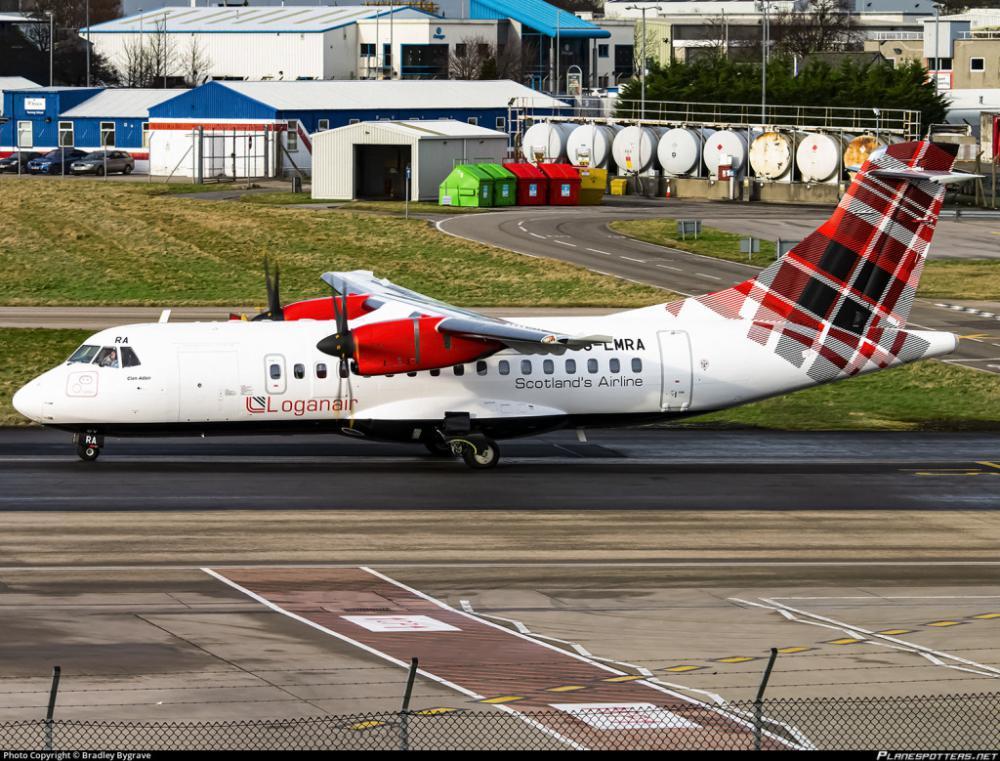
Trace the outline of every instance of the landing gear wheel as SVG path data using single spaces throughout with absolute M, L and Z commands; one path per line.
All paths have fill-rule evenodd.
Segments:
M 99 456 L 100 452 L 100 448 L 92 445 L 88 445 L 81 442 L 76 445 L 76 451 L 81 460 L 88 462 L 94 462 Z
M 437 457 L 454 457 L 455 454 L 450 444 L 438 438 L 431 438 L 423 441 L 424 445 L 430 454 Z
M 483 438 L 462 446 L 462 458 L 469 467 L 475 469 L 488 469 L 496 467 L 500 458 L 500 452 L 498 444 L 493 439 Z

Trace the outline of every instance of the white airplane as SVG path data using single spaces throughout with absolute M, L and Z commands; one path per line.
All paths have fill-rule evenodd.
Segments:
M 96 460 L 106 436 L 333 432 L 363 438 L 421 443 L 435 453 L 459 455 L 473 468 L 493 468 L 501 455 L 496 440 L 567 427 L 606 427 L 693 416 L 954 351 L 956 335 L 904 329 L 947 183 L 970 178 L 952 171 L 954 154 L 944 146 L 913 142 L 894 145 L 866 161 L 830 219 L 774 264 L 747 281 L 713 294 L 602 316 L 500 320 L 451 306 L 360 271 L 322 275 L 335 295 L 281 307 L 277 284 L 268 280 L 269 310 L 250 320 L 179 324 L 164 322 L 117 327 L 95 333 L 63 363 L 25 385 L 13 398 L 14 407 L 33 421 L 72 432 L 81 459 Z

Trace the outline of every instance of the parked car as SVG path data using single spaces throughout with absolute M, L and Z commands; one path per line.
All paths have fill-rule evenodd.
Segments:
M 62 174 L 73 162 L 86 156 L 86 152 L 73 148 L 61 148 L 53 150 L 41 157 L 31 160 L 26 164 L 30 173 Z
M 119 172 L 126 175 L 133 171 L 135 162 L 132 156 L 124 151 L 116 150 L 100 151 L 91 152 L 81 159 L 74 161 L 69 168 L 73 174 L 94 174 L 101 176 Z
M 20 163 L 20 171 L 27 174 L 27 164 L 34 159 L 39 158 L 42 154 L 32 151 L 19 151 L 13 153 L 9 156 L 0 160 L 0 172 L 9 172 L 16 173 L 19 171 L 18 166 Z

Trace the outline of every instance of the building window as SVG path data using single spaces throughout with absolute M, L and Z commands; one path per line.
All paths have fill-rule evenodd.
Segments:
M 937 71 L 950 71 L 952 68 L 952 59 L 949 57 L 943 57 L 939 58 L 932 58 L 928 59 L 928 69 L 934 71 L 936 65 L 938 67 Z
M 496 117 L 495 128 L 499 131 L 505 130 L 506 126 L 506 121 L 505 117 Z
M 371 58 L 375 57 L 376 51 L 376 47 L 374 43 L 361 43 L 360 48 L 360 56 L 363 58 Z
M 467 54 L 467 47 L 466 43 L 458 43 L 455 47 L 455 53 L 456 57 L 464 59 Z
M 115 134 L 115 122 L 100 122 L 100 143 L 102 147 L 113 147 L 116 145 Z
M 294 152 L 298 150 L 298 120 L 287 120 L 287 128 L 286 147 L 289 152 Z
M 356 118 L 350 118 L 348 124 L 351 125 L 360 123 L 360 119 Z
M 609 58 L 609 44 L 598 44 L 598 58 Z
M 73 147 L 74 143 L 74 124 L 70 121 L 60 121 L 58 125 L 58 143 L 59 147 Z
M 468 124 L 475 126 L 479 125 L 478 124 L 478 118 L 476 117 L 469 117 L 467 120 Z
M 150 141 L 150 131 L 149 124 L 150 123 L 146 122 L 142 124 L 142 147 L 148 149 Z
M 985 58 L 979 57 L 975 57 L 970 59 L 970 72 L 985 72 Z
M 324 131 L 329 129 L 329 119 L 319 119 L 317 123 L 317 131 Z
M 17 130 L 18 148 L 33 148 L 33 126 L 31 121 L 19 121 L 17 125 Z

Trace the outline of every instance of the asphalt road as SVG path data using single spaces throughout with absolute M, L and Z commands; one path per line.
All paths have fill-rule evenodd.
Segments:
M 438 221 L 438 228 L 447 233 L 529 255 L 558 259 L 635 282 L 657 286 L 686 296 L 719 290 L 751 277 L 758 268 L 667 248 L 617 234 L 607 226 L 613 220 L 665 216 L 665 207 L 659 205 L 574 207 L 453 216 Z M 909 324 L 919 328 L 952 332 L 962 336 L 960 347 L 945 360 L 990 372 L 1000 372 L 1000 309 L 990 305 L 916 300 Z M 675 201 L 670 204 L 669 216 L 698 218 L 710 225 L 751 232 L 762 237 L 800 238 L 827 217 L 829 209 L 758 205 L 748 206 Z M 933 252 L 939 256 L 997 256 L 1000 252 L 999 222 L 992 220 L 942 221 L 936 233 Z
M 33 429 L 6 429 L 0 433 L 0 508 L 7 511 L 84 510 L 113 511 L 187 509 L 519 509 L 790 510 L 831 509 L 992 510 L 1000 506 L 1000 441 L 989 435 L 936 434 L 729 432 L 634 430 L 593 432 L 584 444 L 567 432 L 501 443 L 504 459 L 496 471 L 471 471 L 458 461 L 432 458 L 416 447 L 358 441 L 335 436 L 197 439 L 109 439 L 98 463 L 79 462 L 65 433 Z

